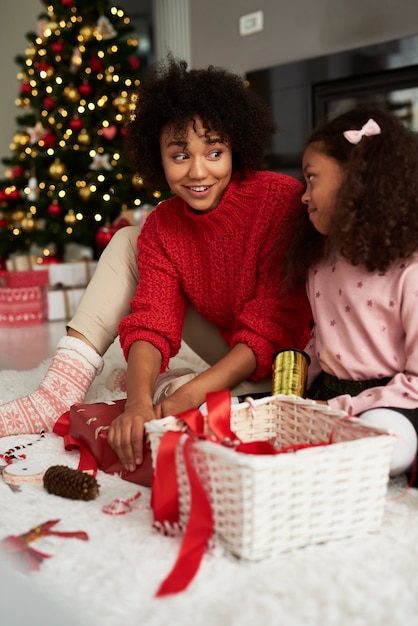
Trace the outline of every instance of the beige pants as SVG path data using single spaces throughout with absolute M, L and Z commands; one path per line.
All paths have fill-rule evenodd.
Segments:
M 140 228 L 135 226 L 127 226 L 116 232 L 102 254 L 96 269 L 73 318 L 69 321 L 68 326 L 85 336 L 102 356 L 117 337 L 119 323 L 123 317 L 130 313 L 130 303 L 135 293 L 138 281 L 137 258 L 137 239 Z M 183 328 L 183 340 L 197 355 L 210 365 L 214 364 L 228 352 L 230 348 L 222 338 L 217 328 L 202 317 L 193 307 L 189 305 Z M 239 395 L 271 391 L 271 377 L 257 383 L 246 381 L 231 391 L 234 395 Z

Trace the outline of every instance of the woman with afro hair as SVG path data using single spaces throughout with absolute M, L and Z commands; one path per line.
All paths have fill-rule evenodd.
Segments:
M 282 298 L 278 271 L 288 243 L 283 235 L 293 215 L 300 208 L 302 185 L 287 175 L 260 170 L 267 141 L 276 130 L 271 111 L 240 77 L 222 68 L 188 69 L 186 63 L 169 57 L 166 62 L 154 65 L 139 88 L 135 108 L 127 127 L 127 149 L 134 167 L 149 188 L 169 187 L 173 195 L 152 210 L 141 230 L 132 226 L 120 229 L 103 252 L 94 275 L 41 384 L 33 394 L 0 407 L 0 435 L 51 429 L 59 416 L 73 403 L 82 401 L 94 377 L 102 366 L 102 357 L 118 334 L 127 362 L 126 376 L 115 377 L 125 385 L 127 397 L 124 412 L 111 424 L 108 441 L 128 470 L 133 470 L 142 460 L 144 422 L 202 405 L 208 392 L 229 388 L 234 395 L 271 393 L 271 365 L 274 352 L 289 346 L 303 347 L 309 336 L 310 311 L 304 288 L 299 286 Z M 182 338 L 209 366 L 203 372 L 186 374 L 170 383 L 169 360 L 179 352 Z

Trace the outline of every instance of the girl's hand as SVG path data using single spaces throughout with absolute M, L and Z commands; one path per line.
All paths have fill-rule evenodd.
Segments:
M 172 415 L 176 415 L 180 413 L 193 408 L 198 408 L 203 403 L 204 399 L 201 401 L 201 395 L 197 395 L 192 391 L 196 388 L 189 383 L 186 383 L 178 389 L 170 396 L 155 406 L 155 414 L 157 419 L 158 419 Z
M 125 411 L 114 420 L 109 429 L 108 434 L 108 440 L 109 444 L 116 453 L 127 471 L 134 471 L 138 465 L 142 464 L 143 456 L 143 446 L 145 434 L 145 423 L 156 418 L 156 414 L 152 405 L 143 405 L 130 407 L 126 403 Z

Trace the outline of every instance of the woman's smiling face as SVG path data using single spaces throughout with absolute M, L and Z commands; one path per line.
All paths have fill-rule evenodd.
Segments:
M 213 210 L 219 203 L 231 179 L 232 173 L 232 152 L 230 146 L 226 143 L 221 142 L 218 133 L 214 130 L 206 131 L 200 119 L 196 118 L 189 125 L 185 136 L 179 136 L 170 125 L 164 129 L 160 138 L 160 146 L 163 168 L 167 182 L 172 192 L 183 199 L 193 210 L 204 213 Z

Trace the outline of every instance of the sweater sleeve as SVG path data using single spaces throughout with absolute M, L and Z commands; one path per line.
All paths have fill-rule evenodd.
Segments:
M 276 351 L 288 348 L 304 349 L 309 337 L 309 325 L 311 314 L 305 288 L 296 288 L 286 291 L 282 290 L 282 278 L 280 267 L 289 242 L 284 235 L 287 231 L 288 221 L 300 206 L 301 184 L 291 177 L 282 177 L 269 188 L 265 202 L 265 209 L 261 212 L 261 221 L 258 229 L 255 224 L 252 235 L 248 240 L 248 245 L 252 245 L 258 253 L 256 287 L 253 297 L 246 302 L 237 318 L 233 337 L 232 346 L 240 342 L 245 343 L 253 350 L 257 361 L 257 367 L 252 377 L 255 382 L 271 374 L 273 356 Z
M 148 341 L 160 351 L 162 356 L 162 372 L 167 368 L 169 359 L 179 351 L 181 343 L 181 334 L 186 308 L 186 299 L 181 287 L 177 272 L 166 255 L 158 236 L 157 221 L 154 214 L 150 214 L 138 238 L 138 260 L 139 280 L 136 293 L 131 303 L 131 313 L 121 321 L 119 328 L 120 341 L 126 360 L 128 356 L 130 347 L 134 342 L 141 340 Z

